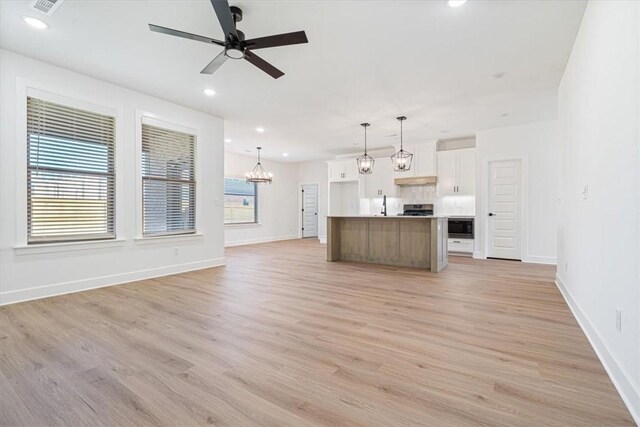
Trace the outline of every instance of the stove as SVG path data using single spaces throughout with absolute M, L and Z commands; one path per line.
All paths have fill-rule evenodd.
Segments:
M 402 216 L 432 216 L 434 212 L 433 208 L 433 204 L 405 204 L 403 210 Z

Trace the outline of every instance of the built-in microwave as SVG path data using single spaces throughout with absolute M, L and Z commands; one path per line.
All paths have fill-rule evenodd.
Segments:
M 474 218 L 462 218 L 450 217 L 448 220 L 448 238 L 455 238 L 474 239 Z

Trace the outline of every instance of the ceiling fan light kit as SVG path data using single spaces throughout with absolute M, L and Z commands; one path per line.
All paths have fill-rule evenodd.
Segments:
M 411 167 L 413 154 L 404 150 L 403 149 L 403 127 L 402 122 L 408 118 L 404 116 L 396 117 L 400 122 L 400 150 L 391 156 L 391 160 L 393 164 L 394 171 L 399 172 L 405 172 L 409 171 Z
M 227 0 L 210 0 L 225 36 L 224 41 L 152 24 L 148 24 L 151 31 L 216 45 L 225 48 L 209 64 L 202 69 L 201 74 L 213 74 L 229 58 L 238 60 L 243 58 L 275 79 L 282 77 L 284 73 L 257 55 L 253 51 L 259 49 L 307 43 L 309 42 L 304 31 L 300 31 L 269 36 L 246 40 L 244 33 L 236 28 L 236 24 L 242 20 L 243 14 L 240 8 L 229 5 Z
M 257 163 L 251 171 L 245 174 L 246 182 L 248 183 L 265 184 L 271 184 L 273 179 L 273 174 L 270 172 L 266 172 L 261 164 L 260 151 L 263 147 L 257 147 L 257 153 L 258 151 L 257 159 Z
M 356 159 L 359 174 L 373 174 L 373 168 L 375 161 L 367 152 L 367 128 L 371 125 L 368 123 L 362 123 L 361 125 L 364 129 L 364 144 L 365 142 L 364 150 L 364 154 Z

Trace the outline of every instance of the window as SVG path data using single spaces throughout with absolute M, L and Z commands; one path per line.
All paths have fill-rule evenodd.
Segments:
M 195 151 L 196 137 L 190 134 L 149 125 L 142 123 L 142 208 L 143 236 L 154 236 L 195 233 Z
M 114 169 L 115 151 L 115 117 L 74 108 L 27 96 L 27 242 L 31 244 L 38 243 L 111 239 L 115 238 L 115 173 Z
M 224 178 L 224 218 L 225 224 L 257 223 L 257 184 L 253 183 L 248 183 L 243 179 Z

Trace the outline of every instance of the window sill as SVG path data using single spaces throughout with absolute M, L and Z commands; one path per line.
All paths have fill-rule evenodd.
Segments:
M 145 245 L 162 244 L 178 242 L 190 242 L 197 241 L 202 239 L 203 235 L 199 233 L 193 234 L 186 234 L 170 235 L 151 237 L 143 237 L 135 238 L 135 243 L 138 245 Z
M 224 224 L 225 229 L 226 228 L 249 228 L 258 227 L 262 225 L 258 222 L 254 222 L 250 223 L 232 223 Z
M 19 256 L 28 255 L 50 253 L 54 253 L 74 251 L 80 251 L 96 249 L 101 249 L 117 247 L 123 247 L 126 243 L 126 239 L 113 239 L 109 240 L 86 241 L 78 242 L 45 243 L 21 246 L 14 247 L 15 254 Z

